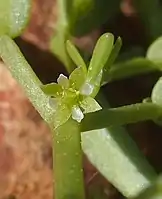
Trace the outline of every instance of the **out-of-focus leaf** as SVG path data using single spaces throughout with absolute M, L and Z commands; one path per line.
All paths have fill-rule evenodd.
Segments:
M 80 36 L 86 34 L 90 32 L 94 29 L 99 27 L 105 23 L 108 20 L 112 19 L 115 15 L 116 13 L 120 11 L 120 0 L 93 0 L 89 1 L 85 0 L 79 1 L 82 3 L 78 4 L 78 11 L 79 11 L 75 20 L 75 23 L 72 24 L 74 25 L 70 27 L 71 29 L 72 34 L 76 36 Z M 81 10 L 81 7 L 84 7 L 84 4 L 87 4 L 87 6 L 84 8 L 84 13 L 82 8 Z
M 145 30 L 146 35 L 150 38 L 148 39 L 152 41 L 161 35 L 162 33 L 161 18 L 162 20 L 162 9 L 160 0 L 135 0 L 133 1 L 132 1 L 139 17 L 140 17 L 141 21 L 143 24 L 146 31 Z
M 162 37 L 160 37 L 154 41 L 150 46 L 148 49 L 147 53 L 146 55 L 149 60 L 156 62 L 161 62 L 162 64 Z
M 71 36 L 83 35 L 87 33 L 100 26 L 110 18 L 113 17 L 116 12 L 119 11 L 120 0 L 113 0 L 115 1 L 107 0 L 59 0 L 57 4 L 58 16 L 58 20 L 55 29 L 55 33 L 51 39 L 50 46 L 51 46 L 51 50 L 64 64 L 66 68 L 69 73 L 73 71 L 74 69 L 75 68 L 67 54 L 65 44 L 67 40 L 71 38 Z
M 152 102 L 162 107 L 162 76 L 157 82 L 154 87 L 152 91 L 152 95 L 151 96 Z
M 0 3 L 0 35 L 6 34 L 12 37 L 15 37 L 21 34 L 22 31 L 25 27 L 28 21 L 30 13 L 31 1 L 32 0 L 1 0 Z

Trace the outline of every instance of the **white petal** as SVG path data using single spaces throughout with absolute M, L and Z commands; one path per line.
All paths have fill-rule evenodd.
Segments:
M 81 121 L 84 117 L 84 116 L 81 110 L 78 106 L 74 106 L 72 109 L 72 118 L 78 122 L 82 122 Z
M 65 75 L 61 74 L 60 74 L 57 80 L 57 83 L 62 86 L 66 88 L 70 87 L 69 86 L 69 81 L 67 77 Z
M 83 96 L 84 95 L 88 96 L 92 94 L 94 87 L 94 86 L 86 82 L 82 87 L 80 90 L 80 92 Z

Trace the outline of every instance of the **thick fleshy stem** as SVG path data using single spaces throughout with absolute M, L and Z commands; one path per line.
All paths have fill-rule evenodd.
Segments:
M 84 188 L 82 157 L 83 151 L 82 153 L 81 144 L 81 137 L 80 128 L 78 122 L 74 121 L 73 119 L 69 119 L 68 121 L 61 126 L 54 130 L 53 137 L 53 155 L 54 179 L 56 183 L 55 184 L 54 188 L 55 198 L 58 199 L 65 199 L 63 198 L 70 199 L 76 198 L 79 199 L 84 199 L 85 197 L 84 192 Z
M 42 84 L 33 71 L 30 66 L 27 62 L 14 42 L 7 36 L 2 36 L 0 39 L 0 55 L 5 64 L 7 65 L 13 76 L 24 89 L 29 99 L 45 121 L 47 122 L 50 127 L 52 131 L 53 141 L 54 176 L 55 182 L 54 191 L 55 189 L 54 196 L 55 199 L 71 199 L 73 198 L 84 199 L 84 186 L 83 181 L 82 158 L 81 144 L 80 139 L 81 139 L 80 130 L 78 123 L 70 119 L 68 122 L 56 129 L 53 127 L 54 109 L 50 105 L 49 101 L 49 97 L 44 94 L 40 87 Z

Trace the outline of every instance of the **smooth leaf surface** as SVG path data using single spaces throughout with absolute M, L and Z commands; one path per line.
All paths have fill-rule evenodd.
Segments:
M 123 128 L 117 127 L 110 127 L 106 128 L 84 132 L 81 134 L 82 142 L 82 147 L 84 152 L 87 156 L 90 162 L 98 169 L 100 173 L 120 191 L 125 197 L 132 198 L 136 196 L 147 187 L 151 185 L 156 177 L 156 175 L 152 168 L 147 162 L 144 157 L 138 149 L 137 145 L 133 141 L 124 130 Z
M 156 62 L 161 62 L 162 64 L 162 37 L 160 37 L 157 39 L 152 43 L 148 49 L 146 56 L 149 60 Z
M 31 0 L 1 0 L 0 3 L 0 35 L 6 34 L 12 37 L 15 37 L 21 34 L 22 31 L 25 27 L 29 19 L 30 14 Z
M 66 45 L 67 51 L 70 57 L 73 61 L 77 67 L 82 67 L 86 74 L 87 71 L 87 68 L 85 63 L 83 59 L 77 49 L 72 43 L 69 39 L 66 43 Z
M 94 83 L 94 81 L 98 75 L 105 65 L 105 64 L 109 57 L 111 53 L 113 46 L 114 40 L 114 36 L 110 33 L 105 33 L 99 38 L 94 49 L 90 62 L 88 70 L 87 81 Z
M 103 77 L 103 81 L 106 81 L 106 77 L 108 76 L 109 71 L 111 67 L 118 55 L 122 45 L 122 41 L 120 37 L 118 37 L 114 45 L 110 55 L 107 61 L 103 70 L 104 70 Z

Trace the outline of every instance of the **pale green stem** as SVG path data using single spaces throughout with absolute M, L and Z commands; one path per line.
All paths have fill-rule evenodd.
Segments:
M 97 129 L 105 128 L 109 126 L 117 126 L 131 123 L 135 123 L 140 121 L 151 120 L 155 120 L 162 116 L 162 109 L 158 106 L 156 104 L 150 103 L 141 103 L 137 104 L 129 105 L 117 108 L 113 108 L 101 110 L 93 113 L 87 113 L 82 123 L 82 132 Z M 103 118 L 99 120 L 98 118 Z

